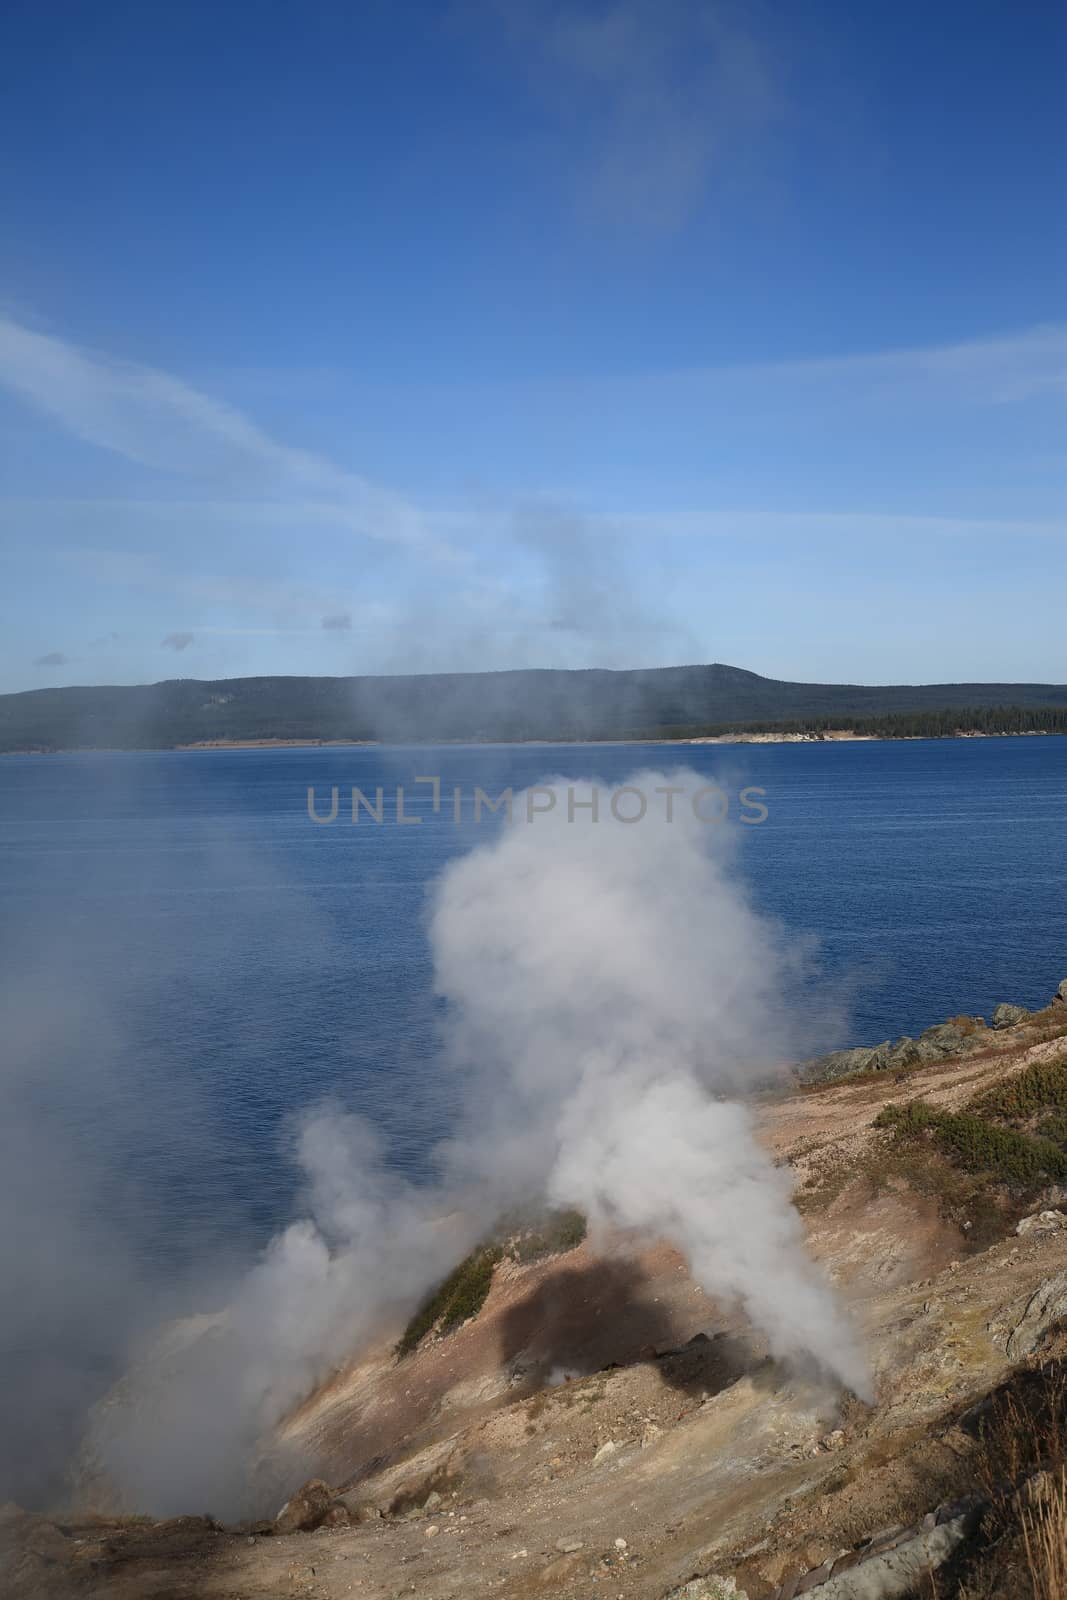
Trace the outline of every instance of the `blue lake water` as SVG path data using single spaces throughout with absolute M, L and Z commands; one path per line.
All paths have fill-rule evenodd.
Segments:
M 758 906 L 817 942 L 823 976 L 851 984 L 850 1042 L 876 1042 L 965 1011 L 987 1015 L 998 1000 L 1040 1005 L 1067 973 L 1067 738 L 728 747 L 548 747 L 409 749 L 305 749 L 7 757 L 0 761 L 0 928 L 6 1069 L 71 1175 L 71 1203 L 123 1216 L 144 1256 L 164 1266 L 210 1246 L 255 1242 L 292 1211 L 295 1180 L 284 1137 L 291 1112 L 329 1093 L 372 1116 L 384 1130 L 394 1161 L 414 1171 L 449 1117 L 433 1064 L 439 1016 L 423 923 L 427 891 L 443 864 L 500 823 L 454 825 L 447 803 L 436 815 L 417 776 L 436 774 L 469 797 L 558 775 L 616 785 L 640 767 L 687 765 L 736 791 L 746 783 L 765 789 L 766 822 L 742 830 L 742 868 Z M 386 789 L 386 823 L 345 821 L 350 787 Z M 317 827 L 306 813 L 309 784 L 325 809 L 332 784 L 342 791 L 338 821 Z M 401 783 L 418 826 L 396 825 L 393 797 Z

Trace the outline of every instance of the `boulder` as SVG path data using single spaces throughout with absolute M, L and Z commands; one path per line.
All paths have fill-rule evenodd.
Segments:
M 892 1046 L 885 1058 L 884 1069 L 897 1070 L 903 1069 L 918 1063 L 922 1058 L 922 1052 L 917 1042 L 909 1036 L 902 1036 Z
M 1051 1004 L 1058 1005 L 1067 1005 L 1067 977 L 1059 983 Z
M 1048 1209 L 1023 1218 L 1016 1225 L 1015 1232 L 1019 1237 L 1034 1233 L 1045 1233 L 1059 1231 L 1067 1225 L 1067 1214 L 1057 1209 Z
M 285 1504 L 275 1518 L 275 1531 L 279 1534 L 289 1534 L 301 1531 L 311 1531 L 322 1523 L 335 1503 L 333 1492 L 323 1480 L 313 1479 L 305 1483 Z
M 1016 1026 L 1026 1021 L 1030 1014 L 1025 1008 L 1007 1003 L 1000 1003 L 994 1009 L 992 1015 L 992 1028 L 997 1029 L 1003 1029 Z

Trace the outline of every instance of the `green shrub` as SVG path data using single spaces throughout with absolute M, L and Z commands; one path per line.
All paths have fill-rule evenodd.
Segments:
M 437 1326 L 441 1332 L 446 1332 L 479 1312 L 488 1295 L 495 1266 L 504 1252 L 498 1245 L 483 1245 L 463 1260 L 423 1302 L 410 1320 L 395 1348 L 399 1358 L 411 1353 L 430 1330 Z
M 1033 1136 L 1010 1127 L 1002 1127 L 971 1111 L 951 1112 L 917 1100 L 903 1106 L 887 1105 L 878 1115 L 874 1126 L 891 1131 L 899 1142 L 929 1138 L 958 1166 L 971 1173 L 988 1173 L 1003 1182 L 1018 1186 L 1032 1186 L 1042 1178 L 1067 1179 L 1067 1151 L 1047 1138 Z
M 1025 1121 L 1046 1110 L 1067 1112 L 1067 1056 L 1054 1061 L 1034 1063 L 1017 1075 L 1003 1079 L 975 1098 L 968 1109 L 982 1116 L 1000 1118 L 1007 1121 Z
M 506 1254 L 523 1263 L 573 1249 L 585 1239 L 587 1227 L 585 1217 L 576 1209 L 547 1211 L 535 1225 L 521 1229 L 516 1215 L 504 1218 L 494 1231 L 493 1239 L 480 1245 L 453 1270 L 426 1298 L 413 1315 L 395 1348 L 398 1358 L 410 1354 L 433 1328 L 444 1334 L 479 1312 L 489 1292 L 495 1265 Z
M 1050 1140 L 1054 1143 L 1067 1148 L 1067 1113 L 1058 1112 L 1045 1119 L 1038 1125 L 1037 1132 L 1043 1137 Z
M 543 1222 L 514 1236 L 509 1243 L 509 1252 L 517 1262 L 526 1263 L 551 1255 L 563 1253 L 577 1247 L 586 1238 L 587 1224 L 584 1215 L 575 1209 L 562 1209 L 548 1213 Z

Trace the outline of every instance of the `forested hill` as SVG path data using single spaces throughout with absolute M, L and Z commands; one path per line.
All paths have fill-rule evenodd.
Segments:
M 877 686 L 792 683 L 733 667 L 715 664 L 644 670 L 547 670 L 382 677 L 261 677 L 215 681 L 173 680 L 145 686 L 50 688 L 0 696 L 0 751 L 94 748 L 169 748 L 202 742 L 255 740 L 428 742 L 553 741 L 687 737 L 731 731 L 814 731 L 853 728 L 858 732 L 935 736 L 962 731 L 1000 732 L 1067 731 L 1067 684 L 956 684 Z

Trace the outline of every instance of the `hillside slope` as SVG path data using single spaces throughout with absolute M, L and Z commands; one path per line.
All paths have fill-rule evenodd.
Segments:
M 1045 1504 L 1067 1448 L 1067 1221 L 1045 1179 L 1009 1184 L 1003 1172 L 945 1158 L 936 1144 L 910 1145 L 886 1127 L 887 1105 L 920 1101 L 949 1117 L 985 1113 L 1021 1128 L 1044 1116 L 1067 1082 L 1067 1007 L 1062 1000 L 1008 1029 L 980 1030 L 982 1048 L 908 1070 L 867 1073 L 766 1102 L 760 1113 L 764 1142 L 791 1171 L 811 1242 L 865 1332 L 878 1392 L 872 1407 L 774 1365 L 738 1315 L 707 1300 L 672 1249 L 618 1240 L 606 1253 L 585 1243 L 545 1260 L 502 1262 L 482 1310 L 452 1333 L 425 1335 L 412 1355 L 397 1361 L 392 1341 L 357 1353 L 286 1420 L 276 1444 L 298 1449 L 330 1483 L 297 1499 L 290 1520 L 321 1493 L 317 1530 L 290 1533 L 268 1522 L 227 1529 L 199 1516 L 158 1523 L 107 1516 L 30 1517 L 12 1508 L 0 1517 L 0 1567 L 13 1600 L 105 1593 L 117 1600 L 253 1600 L 269 1596 L 449 1599 L 609 1596 L 611 1600 L 718 1600 L 733 1579 L 750 1600 L 841 1600 L 936 1592 L 904 1578 L 929 1558 L 942 1564 L 938 1596 L 1029 1597 L 1020 1506 Z
M 857 719 L 980 708 L 1048 708 L 1067 714 L 1067 685 L 990 683 L 876 686 L 791 683 L 722 664 L 628 671 L 552 670 L 380 677 L 265 677 L 210 681 L 179 679 L 150 685 L 48 688 L 0 696 L 0 751 L 94 748 L 167 748 L 198 743 L 266 740 L 431 742 L 611 739 L 683 736 L 776 723 L 852 725 Z

